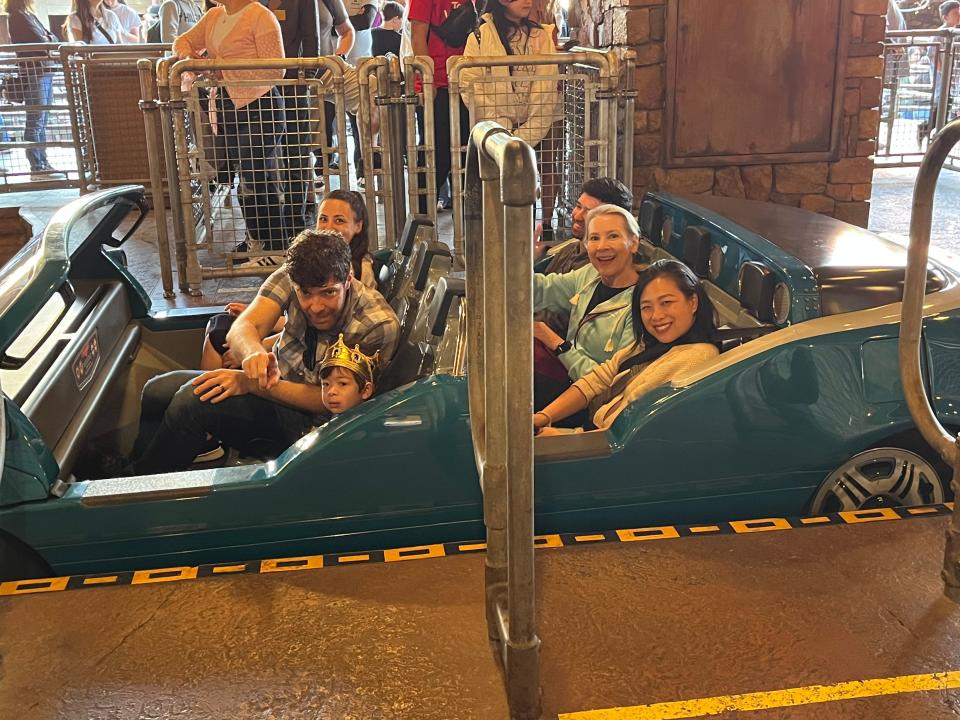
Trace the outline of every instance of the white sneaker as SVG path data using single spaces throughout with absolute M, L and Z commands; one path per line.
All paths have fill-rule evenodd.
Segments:
M 225 455 L 225 451 L 221 445 L 218 445 L 211 450 L 199 454 L 193 459 L 193 463 L 196 464 L 210 462 L 220 459 Z
M 39 181 L 48 180 L 61 180 L 67 178 L 67 174 L 61 171 L 56 170 L 52 168 L 31 171 L 31 180 Z
M 239 264 L 234 265 L 235 268 L 255 269 L 258 268 L 275 268 L 282 264 L 285 260 L 285 256 L 281 255 L 265 255 L 256 257 Z

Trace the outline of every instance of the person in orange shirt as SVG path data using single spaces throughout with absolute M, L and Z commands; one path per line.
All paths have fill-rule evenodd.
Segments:
M 217 131 L 223 135 L 229 155 L 239 157 L 241 186 L 237 193 L 249 238 L 235 249 L 241 252 L 271 251 L 282 254 L 289 239 L 290 232 L 283 214 L 282 197 L 277 170 L 277 146 L 285 132 L 284 104 L 275 84 L 284 77 L 284 69 L 257 70 L 222 70 L 223 86 L 210 91 L 210 104 L 215 113 Z M 274 14 L 258 2 L 251 0 L 220 0 L 220 4 L 205 13 L 197 24 L 174 41 L 173 53 L 181 58 L 242 59 L 285 58 L 280 27 Z M 277 259 L 271 255 L 260 257 L 251 262 L 258 265 L 277 265 Z M 263 82 L 256 85 L 238 85 L 233 82 L 251 80 Z

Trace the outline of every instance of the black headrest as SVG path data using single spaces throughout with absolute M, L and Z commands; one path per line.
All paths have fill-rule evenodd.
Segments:
M 663 209 L 661 205 L 658 201 L 651 199 L 645 199 L 641 205 L 639 216 L 639 223 L 642 235 L 656 245 L 662 245 L 661 238 L 661 231 L 663 223 Z
M 455 298 L 465 296 L 465 279 L 445 276 L 439 278 L 430 302 L 428 320 L 428 326 L 431 335 L 439 337 L 444 334 L 446 327 L 446 321 Z
M 452 254 L 449 248 L 446 244 L 436 241 L 418 241 L 415 253 L 416 259 L 412 272 L 414 289 L 421 292 L 425 289 L 428 279 L 433 259 L 438 256 L 452 258 Z
M 755 317 L 762 322 L 773 322 L 773 301 L 776 282 L 776 276 L 762 264 L 755 262 L 745 262 L 741 267 L 739 277 L 740 295 L 739 299 L 742 307 Z
M 432 220 L 428 217 L 409 214 L 397 242 L 397 250 L 401 255 L 409 257 L 413 251 L 414 245 L 417 240 L 431 240 L 434 236 L 434 225 Z
M 709 231 L 701 226 L 688 226 L 683 233 L 683 260 L 699 278 L 706 278 L 709 274 L 709 266 L 711 247 L 711 236 Z

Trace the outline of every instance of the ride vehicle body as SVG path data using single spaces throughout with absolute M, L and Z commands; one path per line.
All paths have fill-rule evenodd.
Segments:
M 59 211 L 40 239 L 26 248 L 0 272 L 0 383 L 4 390 L 3 474 L 0 478 L 0 578 L 110 571 L 372 550 L 483 537 L 482 500 L 470 440 L 463 280 L 434 276 L 403 320 L 402 340 L 386 391 L 314 430 L 273 460 L 145 477 L 83 481 L 74 476 L 91 441 L 128 448 L 136 431 L 139 391 L 152 374 L 196 363 L 205 320 L 220 308 L 155 311 L 115 248 L 131 233 L 130 216 L 144 212 L 142 188 L 127 186 L 85 196 Z M 886 505 L 943 502 L 950 476 L 917 436 L 898 381 L 897 338 L 905 250 L 892 241 L 813 213 L 746 201 L 647 194 L 641 212 L 642 245 L 648 256 L 685 259 L 703 278 L 718 310 L 725 351 L 715 360 L 640 399 L 622 412 L 609 430 L 536 440 L 536 520 L 538 533 L 550 533 L 794 515 Z M 952 369 L 960 341 L 960 274 L 946 258 L 930 264 L 925 333 L 927 380 L 934 406 L 946 427 L 960 426 L 960 374 Z M 26 342 L 25 363 L 14 353 Z

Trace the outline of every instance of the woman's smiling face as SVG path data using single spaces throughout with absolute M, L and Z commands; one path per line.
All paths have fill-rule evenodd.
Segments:
M 640 313 L 644 328 L 660 342 L 666 344 L 672 343 L 689 331 L 693 326 L 699 301 L 697 295 L 686 296 L 673 278 L 662 274 L 650 281 L 643 289 L 640 300 Z
M 634 255 L 639 248 L 639 239 L 630 232 L 623 217 L 618 214 L 611 213 L 597 216 L 591 220 L 583 241 L 590 261 L 607 284 L 615 280 L 632 267 Z
M 316 230 L 334 230 L 340 232 L 348 245 L 356 235 L 361 232 L 363 225 L 355 216 L 351 207 L 346 201 L 335 199 L 324 199 L 318 210 Z

